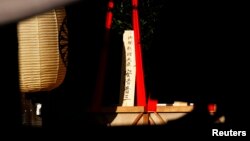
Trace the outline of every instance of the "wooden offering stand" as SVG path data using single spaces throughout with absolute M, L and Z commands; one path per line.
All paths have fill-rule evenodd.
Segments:
M 127 126 L 148 125 L 161 125 L 165 124 L 170 120 L 172 120 L 180 118 L 184 116 L 188 113 L 192 111 L 195 107 L 193 105 L 189 105 L 183 106 L 185 105 L 181 105 L 179 106 L 157 106 L 157 107 L 156 111 L 146 111 L 144 107 L 142 106 L 122 106 L 106 107 L 102 108 L 100 112 L 98 112 L 98 122 L 101 124 L 105 124 L 108 126 Z

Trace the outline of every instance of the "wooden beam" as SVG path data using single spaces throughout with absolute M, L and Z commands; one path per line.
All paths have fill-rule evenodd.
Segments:
M 111 112 L 118 113 L 143 113 L 144 111 L 144 107 L 142 106 L 118 106 L 116 107 L 108 107 L 102 108 L 101 112 L 107 113 Z
M 116 106 L 112 107 L 106 107 L 102 108 L 101 112 L 104 113 L 108 113 L 112 112 L 117 113 L 141 113 L 145 112 L 145 110 L 143 106 Z M 194 108 L 194 106 L 157 106 L 157 111 L 155 112 L 162 113 L 160 112 L 164 113 L 167 112 L 165 113 L 172 112 L 191 112 Z M 149 113 L 151 113 L 150 111 Z
M 194 108 L 194 106 L 157 106 L 157 111 L 155 112 L 191 112 Z

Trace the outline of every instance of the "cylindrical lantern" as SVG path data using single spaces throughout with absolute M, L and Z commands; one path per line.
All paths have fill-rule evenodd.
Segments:
M 18 26 L 19 56 L 19 73 L 20 87 L 20 91 L 24 93 L 31 92 L 49 91 L 59 86 L 63 81 L 65 77 L 66 71 L 66 67 L 61 56 L 60 49 L 60 43 L 65 44 L 65 41 L 59 41 L 66 38 L 59 38 L 66 35 L 59 35 L 64 31 L 65 33 L 65 28 L 63 24 L 66 16 L 65 8 L 57 8 L 59 9 L 54 9 L 36 16 L 30 18 L 19 22 Z

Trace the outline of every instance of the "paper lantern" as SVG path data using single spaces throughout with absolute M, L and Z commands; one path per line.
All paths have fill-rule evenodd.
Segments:
M 64 80 L 66 72 L 66 66 L 63 61 L 63 57 L 60 51 L 60 47 L 68 48 L 67 47 L 67 30 L 65 23 L 66 17 L 66 13 L 64 8 L 57 8 L 49 11 L 22 21 L 18 23 L 19 60 L 19 73 L 20 87 L 20 91 L 25 93 L 32 92 L 49 91 L 59 86 Z

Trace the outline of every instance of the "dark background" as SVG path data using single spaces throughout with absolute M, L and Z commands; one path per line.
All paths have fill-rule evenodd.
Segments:
M 244 89 L 246 85 L 245 66 L 245 62 L 247 57 L 246 53 L 242 47 L 246 46 L 243 42 L 245 38 L 244 19 L 242 16 L 243 12 L 239 11 L 234 3 L 220 3 L 204 2 L 200 3 L 182 2 L 174 2 L 168 1 L 163 3 L 164 7 L 161 11 L 160 19 L 156 25 L 156 31 L 152 38 L 152 42 L 145 54 L 144 59 L 144 66 L 149 67 L 146 71 L 147 91 L 151 92 L 153 97 L 158 99 L 162 102 L 171 102 L 177 100 L 185 100 L 197 103 L 199 108 L 187 118 L 165 126 L 155 127 L 120 127 L 109 129 L 108 131 L 116 132 L 120 129 L 128 131 L 144 130 L 147 132 L 160 131 L 163 129 L 166 131 L 176 131 L 184 128 L 181 133 L 192 133 L 189 128 L 210 135 L 210 129 L 218 126 L 214 125 L 210 125 L 209 119 L 204 111 L 207 103 L 215 102 L 221 107 L 222 112 L 228 117 L 226 124 L 217 128 L 241 130 L 246 130 L 247 108 L 247 93 Z M 45 95 L 44 101 L 43 116 L 44 129 L 71 129 L 82 128 L 95 129 L 93 123 L 94 120 L 88 110 L 92 102 L 92 96 L 95 85 L 98 80 L 97 75 L 98 72 L 99 58 L 103 46 L 104 28 L 106 5 L 105 1 L 84 1 L 66 7 L 68 16 L 69 42 L 69 61 L 68 70 L 65 81 L 60 87 Z M 12 23 L 0 27 L 0 39 L 2 43 L 1 48 L 3 53 L 1 56 L 2 63 L 1 72 L 2 77 L 1 94 L 1 98 L 5 103 L 1 106 L 3 109 L 1 114 L 3 126 L 10 129 L 29 129 L 22 126 L 21 123 L 20 99 L 18 87 L 18 77 L 16 24 Z M 116 95 L 119 91 L 120 69 L 121 37 L 112 31 L 111 36 L 112 42 L 109 49 L 108 67 L 106 83 L 103 100 L 104 105 L 113 105 L 117 104 L 118 96 Z M 101 131 L 107 131 L 105 127 L 100 127 Z

